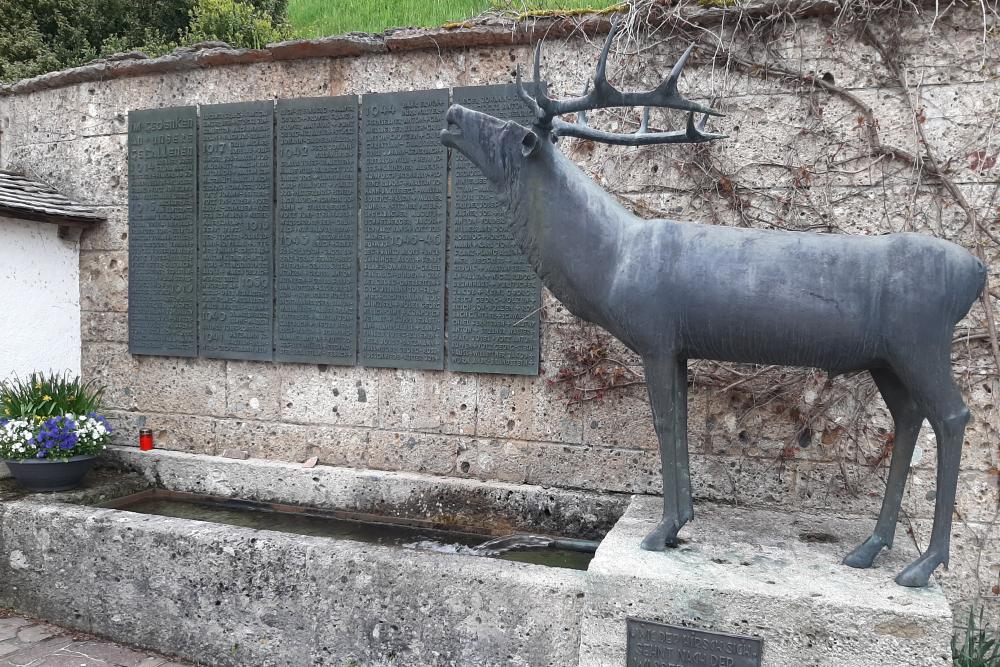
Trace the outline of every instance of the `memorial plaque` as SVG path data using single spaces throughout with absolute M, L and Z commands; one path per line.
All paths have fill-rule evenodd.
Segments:
M 275 360 L 350 365 L 356 360 L 357 298 L 357 203 L 358 99 L 352 96 L 279 100 L 276 109 L 277 144 L 276 268 L 275 283 Z
M 539 333 L 540 283 L 521 250 L 515 243 L 510 229 L 508 211 L 479 168 L 457 151 L 453 151 L 448 286 L 447 356 L 449 369 L 459 371 L 537 375 L 539 360 Z M 533 116 L 518 96 L 514 84 L 457 88 L 453 92 L 454 102 L 501 119 L 514 120 L 529 127 Z
M 129 238 L 129 352 L 135 355 L 197 356 L 197 113 L 194 107 L 130 111 L 128 120 Z
M 362 105 L 362 188 L 363 194 L 361 234 L 361 327 L 360 360 L 363 365 L 402 368 L 443 369 L 445 252 L 447 177 L 447 151 L 438 138 L 449 102 L 448 90 L 364 95 Z
M 213 358 L 267 360 L 272 358 L 273 297 L 272 292 L 273 256 L 273 101 L 201 106 L 199 147 L 199 349 L 201 356 Z
M 763 653 L 763 643 L 761 639 L 662 624 L 633 618 L 627 618 L 627 640 L 626 667 L 760 667 Z

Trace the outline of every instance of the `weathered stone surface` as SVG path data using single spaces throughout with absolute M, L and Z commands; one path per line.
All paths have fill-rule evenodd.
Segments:
M 324 57 L 347 57 L 358 56 L 368 53 L 380 53 L 386 51 L 386 46 L 382 41 L 373 36 L 358 34 L 348 34 L 350 35 L 325 37 L 316 39 L 287 41 L 269 44 L 266 48 L 270 51 L 274 60 L 287 60 Z
M 88 228 L 83 231 L 80 241 L 81 250 L 123 251 L 128 249 L 128 212 L 126 207 L 104 207 L 99 210 L 108 217 L 103 223 Z
M 244 461 L 158 449 L 146 453 L 133 448 L 111 447 L 105 456 L 116 465 L 140 473 L 148 480 L 171 490 L 333 509 L 378 513 L 401 517 L 430 519 L 454 525 L 472 525 L 473 520 L 491 521 L 511 532 L 531 528 L 551 534 L 593 536 L 605 533 L 624 511 L 629 500 L 626 496 L 532 486 L 447 478 L 406 472 L 384 472 L 320 465 L 309 470 L 296 463 L 251 459 Z
M 218 448 L 216 437 L 216 421 L 210 418 L 179 415 L 150 414 L 146 416 L 144 428 L 153 430 L 154 445 L 157 449 L 188 452 L 202 454 L 215 454 Z M 138 443 L 137 436 L 131 441 L 134 445 Z
M 918 554 L 906 544 L 905 528 L 900 526 L 895 547 L 870 570 L 856 570 L 839 564 L 844 552 L 868 536 L 868 527 L 861 522 L 819 516 L 779 514 L 730 506 L 701 505 L 695 510 L 705 521 L 690 530 L 682 546 L 661 553 L 639 550 L 639 543 L 660 519 L 660 504 L 651 498 L 636 498 L 623 518 L 604 539 L 588 571 L 588 587 L 581 636 L 580 666 L 601 667 L 625 663 L 625 616 L 764 639 L 763 667 L 811 665 L 870 666 L 874 655 L 880 664 L 919 666 L 950 661 L 951 610 L 936 582 L 925 589 L 910 589 L 893 584 L 892 577 Z
M 395 369 L 381 369 L 379 373 L 379 407 L 378 426 L 385 429 L 413 431 L 429 431 L 470 435 L 475 433 L 478 379 L 476 375 L 464 373 L 434 372 L 423 372 Z
M 611 392 L 603 399 L 589 401 L 584 407 L 584 419 L 583 444 L 634 449 L 658 449 L 658 443 L 652 421 L 648 398 L 645 386 L 636 386 Z M 689 416 L 689 426 L 697 421 Z
M 379 545 L 284 534 L 57 503 L 45 499 L 6 502 L 0 508 L 0 574 L 9 585 L 0 590 L 0 603 L 58 619 L 62 623 L 145 646 L 162 647 L 199 662 L 233 667 L 251 664 L 385 664 L 402 659 L 420 665 L 576 664 L 585 573 L 457 555 L 409 551 Z M 159 450 L 144 452 L 122 448 L 109 453 L 171 489 L 369 511 L 432 519 L 459 526 L 475 517 L 490 517 L 492 529 L 547 531 L 558 526 L 572 534 L 588 535 L 608 527 L 624 509 L 624 500 L 558 490 L 319 467 L 309 470 L 293 464 L 213 458 Z M 173 623 L 148 623 L 150 618 L 177 618 Z M 95 487 L 84 494 L 97 499 L 103 492 Z M 66 557 L 77 565 L 65 569 Z
M 530 650 L 522 664 L 574 665 L 579 645 L 583 665 L 620 664 L 625 615 L 765 637 L 765 666 L 800 664 L 815 651 L 815 664 L 866 665 L 871 655 L 890 656 L 894 664 L 926 664 L 927 656 L 947 655 L 952 616 L 938 587 L 915 591 L 888 583 L 895 571 L 916 554 L 903 535 L 874 570 L 860 571 L 839 566 L 840 552 L 867 535 L 867 522 L 700 504 L 697 514 L 705 520 L 679 549 L 662 553 L 643 552 L 636 545 L 658 517 L 659 500 L 639 497 L 603 543 L 588 574 L 494 562 L 463 557 L 413 552 L 402 561 L 394 549 L 288 535 L 35 501 L 13 501 L 0 506 L 0 575 L 15 585 L 0 592 L 0 602 L 54 615 L 62 622 L 153 647 L 168 647 L 193 659 L 223 665 L 295 663 L 302 654 L 311 665 L 346 656 L 379 664 L 391 654 L 425 664 L 510 664 L 492 657 Z M 376 508 L 403 517 L 434 517 L 457 525 L 485 509 L 504 529 L 523 529 L 527 520 L 582 533 L 615 520 L 627 499 L 537 487 L 478 482 L 260 461 L 241 461 L 157 450 L 150 452 L 116 448 L 108 456 L 175 490 L 368 511 Z M 86 565 L 87 577 L 72 576 L 51 553 L 76 553 L 82 544 L 96 545 L 73 557 Z M 182 626 L 140 622 L 148 614 L 177 614 Z M 183 631 L 186 622 L 211 627 L 210 632 Z M 161 564 L 152 577 L 146 562 Z M 126 556 L 144 552 L 143 563 Z M 232 585 L 221 588 L 209 583 L 222 580 Z M 413 607 L 428 611 L 413 618 Z
M 108 312 L 81 310 L 81 337 L 84 342 L 105 342 L 128 343 L 128 331 L 127 314 L 122 312 Z
M 377 425 L 379 398 L 379 370 L 359 367 L 344 367 L 296 365 L 282 365 L 281 396 L 281 418 L 286 421 L 319 424 L 335 424 L 372 427 Z
M 139 410 L 153 412 L 178 413 L 197 415 L 226 415 L 226 385 L 225 362 L 220 360 L 170 358 L 166 357 L 136 357 L 136 376 L 133 380 Z
M 479 379 L 479 390 L 477 404 L 477 423 L 476 434 L 483 437 L 510 438 L 575 443 L 579 443 L 582 438 L 582 410 L 577 406 L 568 405 L 558 392 L 546 391 L 544 380 L 537 378 L 481 375 Z
M 139 443 L 139 429 L 149 429 L 153 431 L 154 447 L 161 450 L 181 451 L 213 455 L 216 451 L 216 431 L 218 422 L 212 418 L 184 415 L 177 415 L 109 410 L 106 415 L 113 428 L 113 445 L 136 448 Z
M 277 364 L 240 361 L 227 361 L 226 366 L 226 390 L 227 412 L 231 416 L 265 420 L 277 420 L 280 414 L 281 384 L 281 367 Z
M 81 202 L 101 206 L 124 206 L 127 202 L 127 170 L 126 166 L 127 138 L 124 134 L 108 136 L 82 138 L 77 140 L 15 146 L 5 153 L 5 169 L 27 174 L 50 185 L 66 196 Z
M 220 416 L 226 414 L 226 378 L 224 361 L 162 357 L 133 357 L 127 354 L 127 346 L 120 343 L 95 343 L 84 346 L 82 358 L 83 377 L 97 382 L 107 387 L 104 398 L 107 407 L 130 411 L 141 410 L 146 412 Z
M 128 298 L 128 255 L 126 251 L 82 251 L 80 253 L 80 301 L 82 310 L 127 312 Z

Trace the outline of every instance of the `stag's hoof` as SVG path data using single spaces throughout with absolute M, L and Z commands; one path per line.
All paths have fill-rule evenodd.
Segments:
M 925 587 L 928 583 L 930 576 L 937 567 L 942 564 L 946 564 L 947 560 L 937 555 L 936 553 L 928 551 L 904 569 L 895 579 L 896 583 L 903 586 L 912 587 Z
M 873 534 L 863 543 L 858 546 L 843 559 L 843 564 L 854 568 L 866 569 L 871 567 L 874 560 L 886 545 L 883 539 Z
M 661 520 L 654 530 L 649 533 L 644 539 L 641 544 L 642 549 L 650 551 L 663 551 L 668 546 L 672 547 L 677 545 L 677 533 L 681 527 L 674 522 L 670 522 Z

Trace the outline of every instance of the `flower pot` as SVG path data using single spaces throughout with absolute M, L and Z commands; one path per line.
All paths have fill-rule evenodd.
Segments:
M 43 459 L 11 460 L 5 461 L 11 473 L 20 484 L 29 490 L 37 492 L 46 492 L 63 491 L 77 488 L 98 457 L 94 455 L 81 455 L 69 458 L 68 461 L 51 461 Z

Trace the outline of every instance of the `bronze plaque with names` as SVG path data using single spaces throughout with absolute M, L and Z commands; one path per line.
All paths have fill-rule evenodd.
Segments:
M 273 289 L 273 101 L 201 106 L 199 145 L 199 354 L 207 358 L 270 360 L 272 356 Z
M 438 137 L 449 102 L 448 89 L 363 95 L 362 108 L 361 306 L 360 363 L 366 366 L 399 368 L 442 369 L 444 365 L 444 306 L 447 176 L 447 150 Z
M 197 112 L 194 106 L 172 108 L 130 111 L 128 118 L 129 248 L 129 282 L 128 337 L 130 354 L 197 357 Z
M 670 625 L 634 618 L 627 618 L 627 636 L 626 667 L 760 667 L 763 653 L 763 640 L 756 638 Z
M 452 151 L 452 185 L 448 287 L 447 353 L 449 370 L 458 371 L 537 375 L 539 363 L 539 331 L 540 283 L 523 252 L 516 244 L 510 228 L 508 211 L 479 168 L 457 151 Z M 518 96 L 514 84 L 454 88 L 454 102 L 495 117 L 530 125 L 532 118 L 531 112 Z
M 358 97 L 350 96 L 277 100 L 276 112 L 277 178 L 275 289 L 275 360 L 282 361 L 353 365 L 356 357 L 357 301 L 357 200 Z

